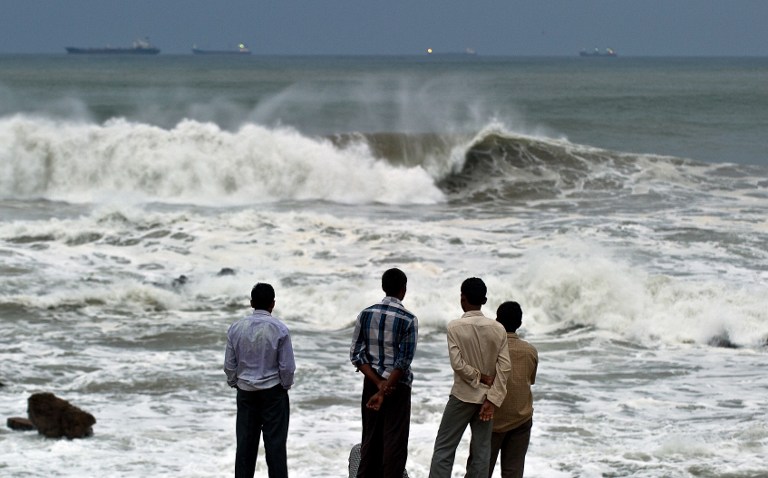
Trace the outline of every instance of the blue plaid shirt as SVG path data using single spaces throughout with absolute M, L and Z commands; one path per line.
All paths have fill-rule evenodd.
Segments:
M 413 380 L 411 365 L 416 348 L 418 333 L 418 322 L 416 316 L 406 309 L 398 298 L 387 296 L 382 301 L 363 310 L 357 317 L 350 354 L 350 360 L 357 368 L 368 363 L 379 375 L 386 379 L 395 368 L 404 371 L 400 382 L 410 387 Z

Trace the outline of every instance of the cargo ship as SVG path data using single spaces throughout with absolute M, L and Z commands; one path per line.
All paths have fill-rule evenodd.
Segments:
M 251 53 L 247 46 L 243 42 L 237 45 L 237 49 L 229 50 L 209 50 L 197 48 L 197 47 L 193 45 L 192 52 L 195 55 L 250 55 Z
M 160 53 L 160 50 L 149 43 L 148 39 L 141 40 L 136 40 L 131 47 L 110 47 L 110 46 L 98 48 L 65 47 L 68 54 L 92 54 L 123 55 L 156 55 Z
M 596 47 L 593 51 L 581 50 L 578 56 L 585 57 L 616 57 L 617 53 L 611 48 L 607 48 L 603 51 L 601 51 Z

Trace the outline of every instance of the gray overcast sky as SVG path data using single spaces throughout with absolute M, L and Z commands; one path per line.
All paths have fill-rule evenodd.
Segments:
M 583 48 L 615 48 L 621 55 L 768 56 L 768 0 L 367 0 L 0 0 L 0 53 L 64 53 L 64 46 L 128 46 L 137 38 L 146 36 L 166 54 L 188 54 L 193 43 L 206 48 L 232 48 L 240 41 L 247 43 L 255 54 L 421 54 L 428 47 L 447 53 L 472 48 L 483 55 L 573 55 Z

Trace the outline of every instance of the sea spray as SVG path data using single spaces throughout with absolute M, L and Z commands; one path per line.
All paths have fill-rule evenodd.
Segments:
M 0 134 L 9 144 L 2 151 L 4 167 L 0 181 L 7 196 L 36 197 L 74 201 L 106 201 L 117 196 L 124 200 L 160 200 L 213 205 L 272 202 L 282 200 L 322 200 L 343 203 L 398 203 L 424 204 L 439 202 L 444 198 L 422 167 L 396 167 L 376 159 L 362 148 L 338 149 L 326 140 L 306 137 L 288 128 L 272 130 L 255 125 L 247 125 L 233 133 L 222 130 L 214 124 L 183 121 L 171 130 L 120 120 L 112 120 L 103 125 L 74 124 L 18 116 L 0 121 Z

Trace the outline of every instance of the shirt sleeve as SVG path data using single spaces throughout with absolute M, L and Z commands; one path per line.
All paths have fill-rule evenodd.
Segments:
M 227 384 L 231 387 L 235 387 L 237 383 L 237 360 L 234 347 L 228 333 L 226 349 L 225 350 L 224 370 L 227 380 Z
M 364 335 L 364 331 L 362 325 L 363 314 L 362 313 L 357 317 L 353 334 L 353 342 L 350 349 L 350 361 L 358 368 L 363 365 L 369 363 L 368 356 L 366 352 L 366 343 Z
M 506 397 L 506 384 L 512 367 L 509 352 L 508 340 L 505 333 L 503 341 L 497 353 L 495 373 L 496 373 L 494 381 L 487 394 L 487 399 L 499 408 Z
M 480 387 L 481 372 L 467 363 L 464 359 L 453 329 L 449 327 L 447 332 L 447 336 L 450 362 L 453 369 L 462 379 L 474 388 Z
M 537 373 L 538 363 L 538 354 L 536 350 L 534 348 L 532 356 L 533 354 L 532 360 L 533 364 L 530 376 L 530 384 L 535 384 L 536 377 Z
M 278 372 L 281 384 L 286 389 L 290 389 L 294 382 L 295 364 L 294 354 L 290 335 L 286 334 L 280 342 L 278 350 Z
M 417 319 L 414 316 L 414 318 L 404 332 L 399 343 L 399 353 L 392 367 L 398 369 L 405 371 L 409 369 L 414 357 L 416 348 L 418 333 Z

